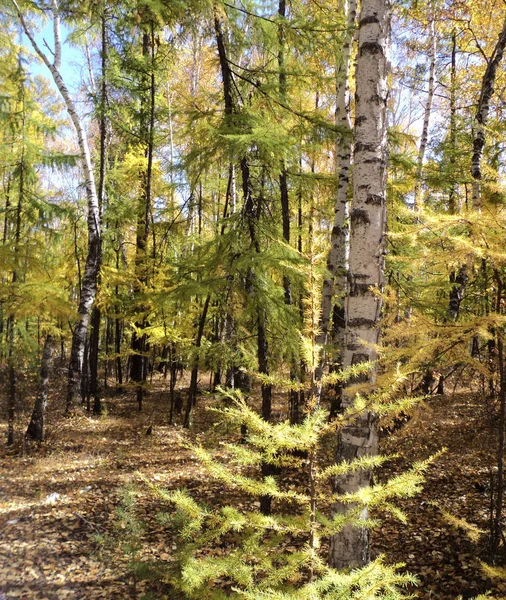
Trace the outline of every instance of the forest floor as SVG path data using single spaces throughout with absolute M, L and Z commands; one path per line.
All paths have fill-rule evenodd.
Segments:
M 129 573 L 129 556 L 119 542 L 104 550 L 97 541 L 98 536 L 118 540 L 118 532 L 128 527 L 116 515 L 125 487 L 137 484 L 137 514 L 145 524 L 148 543 L 138 549 L 136 559 L 170 562 L 175 547 L 169 531 L 155 518 L 162 505 L 140 480 L 139 472 L 155 483 L 168 488 L 186 487 L 201 499 L 216 500 L 224 495 L 220 485 L 208 479 L 204 471 L 184 446 L 188 441 L 209 440 L 210 416 L 201 408 L 212 401 L 208 398 L 200 400 L 192 432 L 168 424 L 167 394 L 156 389 L 147 396 L 143 413 L 137 413 L 132 394 L 117 395 L 107 400 L 108 415 L 97 418 L 80 413 L 72 419 L 62 418 L 62 394 L 55 394 L 50 409 L 47 440 L 39 447 L 19 445 L 10 449 L 0 448 L 0 600 L 19 598 L 27 600 L 92 599 L 116 599 L 139 598 L 149 590 L 159 599 L 172 597 L 160 583 L 140 580 L 135 583 Z M 381 479 L 401 472 L 414 461 L 426 458 L 445 446 L 447 450 L 429 470 L 423 493 L 401 503 L 409 517 L 407 525 L 388 517 L 372 537 L 373 553 L 384 554 L 389 563 L 405 562 L 408 570 L 418 576 L 420 583 L 414 592 L 419 598 L 446 600 L 471 597 L 488 590 L 498 598 L 506 598 L 506 587 L 495 585 L 483 573 L 479 560 L 486 555 L 484 538 L 477 539 L 461 528 L 450 525 L 444 515 L 445 511 L 486 531 L 489 517 L 489 466 L 493 464 L 496 435 L 494 409 L 472 394 L 460 394 L 449 397 L 434 397 L 407 423 L 382 441 L 383 453 L 398 453 L 399 457 L 382 470 Z M 152 435 L 145 434 L 151 424 Z

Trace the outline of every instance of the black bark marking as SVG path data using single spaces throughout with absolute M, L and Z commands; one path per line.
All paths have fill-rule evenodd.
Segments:
M 365 225 L 369 225 L 370 221 L 369 214 L 367 210 L 358 208 L 355 208 L 351 211 L 350 220 L 352 228 L 361 225 L 359 224 Z
M 350 296 L 364 296 L 365 294 L 369 292 L 370 285 L 366 283 L 359 283 L 355 280 L 353 280 L 350 284 Z
M 381 44 L 377 42 L 364 42 L 360 48 L 359 53 L 360 51 L 360 56 L 369 55 L 383 54 L 384 50 Z
M 365 327 L 369 329 L 374 328 L 376 324 L 376 320 L 375 319 L 371 319 L 360 317 L 356 317 L 358 318 L 350 319 L 348 321 L 348 326 L 352 328 L 358 328 Z
M 378 147 L 377 144 L 368 144 L 360 142 L 357 142 L 355 146 L 355 155 L 359 152 L 376 152 Z
M 371 205 L 376 205 L 381 206 L 384 202 L 384 198 L 382 195 L 374 194 L 368 194 L 366 198 L 365 203 Z
M 364 25 L 371 24 L 376 24 L 380 23 L 376 15 L 372 15 L 364 17 L 360 20 L 359 25 L 360 27 Z

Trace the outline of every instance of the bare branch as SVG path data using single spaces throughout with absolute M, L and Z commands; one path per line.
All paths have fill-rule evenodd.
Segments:
M 52 66 L 48 58 L 40 48 L 36 42 L 34 37 L 32 33 L 29 29 L 23 16 L 18 4 L 17 4 L 16 0 L 11 0 L 11 2 L 14 7 L 20 21 L 23 29 L 25 33 L 30 41 L 32 46 L 37 54 L 48 68 L 51 70 Z

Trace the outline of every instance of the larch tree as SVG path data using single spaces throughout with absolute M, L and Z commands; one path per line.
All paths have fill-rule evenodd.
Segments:
M 387 156 L 387 131 L 386 112 L 388 93 L 387 79 L 390 32 L 390 5 L 388 0 L 365 0 L 362 4 L 359 21 L 356 85 L 356 103 L 353 178 L 353 197 L 350 214 L 350 226 L 349 285 L 345 301 L 345 314 L 346 324 L 343 360 L 344 367 L 376 361 L 379 340 L 382 303 L 377 293 L 384 286 Z M 353 423 L 343 428 L 339 440 L 338 459 L 350 461 L 362 456 L 373 455 L 377 452 L 376 416 L 367 410 L 359 415 Z M 364 565 L 370 560 L 368 532 L 366 528 L 347 526 L 342 532 L 332 538 L 329 553 L 330 564 L 337 568 Z M 335 481 L 338 493 L 354 492 L 370 484 L 370 471 L 360 470 Z M 343 409 L 353 405 L 354 397 L 344 389 L 342 401 Z M 348 505 L 336 504 L 335 513 L 347 511 Z M 375 369 L 373 365 L 368 379 L 374 383 Z M 367 510 L 362 517 L 367 518 Z

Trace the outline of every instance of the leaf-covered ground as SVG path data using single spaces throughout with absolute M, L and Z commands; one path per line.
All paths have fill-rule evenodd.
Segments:
M 123 489 L 137 482 L 139 491 L 137 513 L 146 526 L 148 543 L 139 550 L 137 559 L 170 562 L 174 547 L 170 532 L 155 519 L 161 504 L 146 489 L 138 477 L 140 472 L 155 482 L 170 488 L 184 486 L 210 501 L 224 496 L 221 486 L 209 479 L 184 446 L 185 442 L 201 437 L 209 441 L 209 416 L 201 409 L 209 400 L 200 400 L 193 431 L 189 433 L 179 426 L 168 426 L 167 396 L 160 390 L 148 396 L 144 412 L 137 414 L 133 395 L 125 394 L 109 398 L 107 417 L 93 418 L 81 414 L 71 419 L 62 418 L 59 398 L 52 398 L 47 441 L 40 447 L 19 445 L 9 450 L 2 446 L 0 452 L 0 598 L 22 598 L 27 600 L 88 599 L 119 599 L 140 597 L 144 591 L 152 591 L 155 598 L 170 598 L 170 594 L 160 582 L 134 581 L 129 574 L 128 556 L 113 545 L 101 550 L 97 538 L 117 535 L 121 528 L 116 511 Z M 479 564 L 486 547 L 485 540 L 448 522 L 445 512 L 487 530 L 489 510 L 488 470 L 494 459 L 497 432 L 494 428 L 494 408 L 471 394 L 445 398 L 435 397 L 408 424 L 383 439 L 383 452 L 400 454 L 379 476 L 384 478 L 402 470 L 413 461 L 427 457 L 445 446 L 447 451 L 430 470 L 424 492 L 414 499 L 402 503 L 409 517 L 408 525 L 389 519 L 373 535 L 374 553 L 384 553 L 391 563 L 405 562 L 409 570 L 418 575 L 421 584 L 415 592 L 419 598 L 446 599 L 469 598 L 488 590 L 498 597 L 506 597 L 506 589 L 486 578 Z M 153 425 L 152 435 L 145 435 L 149 425 Z

